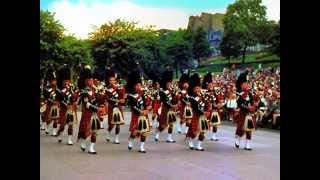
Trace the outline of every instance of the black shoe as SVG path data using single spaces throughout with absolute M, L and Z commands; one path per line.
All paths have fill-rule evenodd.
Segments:
M 244 148 L 244 150 L 252 151 L 251 150 L 253 149 L 251 148 Z
M 117 142 L 113 141 L 113 144 L 120 144 L 120 142 Z
M 140 153 L 146 153 L 146 151 L 143 151 L 139 150 Z
M 178 131 L 178 134 L 181 134 L 181 131 Z
M 88 151 L 89 154 L 94 154 L 94 155 L 98 153 L 96 152 L 92 152 Z
M 204 151 L 203 147 L 202 149 L 195 148 L 196 151 Z
M 155 142 L 158 142 L 160 140 L 156 138 L 155 137 Z
M 81 147 L 81 149 L 84 153 L 85 150 L 86 149 Z
M 62 141 L 63 140 L 59 139 L 58 142 L 61 143 Z
M 218 141 L 218 139 L 214 139 L 212 138 L 209 140 L 214 141 Z
M 131 149 L 133 148 L 128 146 L 128 150 L 133 150 Z
M 239 148 L 239 144 L 238 146 L 235 142 L 235 147 L 238 148 Z
M 49 135 L 48 134 L 50 133 L 46 131 L 45 134 Z
M 110 142 L 110 139 L 106 139 L 106 142 Z
M 173 140 L 173 141 L 166 140 L 167 143 L 175 143 L 177 141 Z
M 192 147 L 189 147 L 190 150 L 194 150 L 196 148 Z

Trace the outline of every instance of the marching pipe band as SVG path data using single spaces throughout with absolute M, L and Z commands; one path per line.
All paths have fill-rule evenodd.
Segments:
M 124 125 L 123 106 L 128 105 L 131 111 L 131 119 L 129 127 L 130 132 L 127 149 L 132 150 L 137 138 L 141 139 L 139 152 L 146 153 L 145 142 L 151 129 L 155 129 L 154 141 L 159 141 L 161 132 L 168 128 L 166 142 L 174 144 L 174 126 L 177 125 L 178 134 L 185 134 L 187 146 L 191 150 L 205 151 L 202 145 L 207 133 L 210 140 L 218 142 L 217 131 L 222 119 L 227 118 L 236 123 L 236 132 L 235 147 L 239 148 L 242 136 L 247 135 L 244 149 L 251 150 L 251 138 L 256 126 L 256 119 L 264 109 L 263 102 L 267 101 L 262 97 L 264 90 L 257 82 L 252 89 L 247 80 L 246 72 L 240 75 L 236 84 L 224 84 L 222 77 L 213 77 L 211 73 L 205 75 L 202 82 L 198 73 L 191 76 L 183 74 L 177 83 L 173 83 L 173 72 L 169 70 L 165 71 L 160 78 L 152 77 L 152 81 L 144 81 L 138 72 L 132 72 L 125 87 L 116 81 L 117 76 L 111 69 L 107 70 L 104 77 L 96 74 L 92 75 L 90 66 L 85 66 L 81 72 L 80 77 L 84 84 L 79 83 L 77 88 L 70 80 L 70 69 L 64 67 L 59 73 L 59 80 L 63 82 L 61 89 L 57 85 L 57 79 L 53 68 L 49 69 L 46 74 L 47 86 L 42 74 L 40 84 L 40 102 L 41 130 L 49 134 L 49 126 L 53 123 L 52 135 L 57 137 L 58 142 L 62 142 L 63 132 L 67 125 L 67 145 L 73 145 L 73 128 L 77 121 L 77 105 L 81 106 L 81 116 L 78 134 L 81 150 L 86 151 L 90 154 L 96 154 L 95 146 L 98 130 L 102 129 L 104 118 L 108 117 L 107 141 L 110 141 L 111 130 L 115 127 L 115 133 L 114 144 L 119 144 L 120 125 Z M 152 113 L 152 122 L 148 117 L 148 112 Z M 90 136 L 90 142 L 89 147 L 87 140 Z M 225 93 L 222 86 L 226 86 Z

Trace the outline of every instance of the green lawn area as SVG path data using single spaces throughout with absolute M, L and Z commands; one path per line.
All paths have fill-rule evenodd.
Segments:
M 279 60 L 281 59 L 274 54 L 267 52 L 257 52 L 259 53 L 254 53 L 248 54 L 246 55 L 245 62 L 266 61 L 270 61 Z M 200 64 L 202 65 L 219 64 L 228 64 L 229 62 L 229 61 L 225 59 L 225 58 L 221 56 L 217 56 L 217 57 L 210 58 L 206 60 L 205 60 Z M 242 61 L 242 56 L 238 58 L 230 60 L 230 63 L 241 63 Z
M 280 66 L 280 58 L 275 55 L 268 52 L 261 52 L 257 53 L 254 53 L 246 55 L 245 63 L 242 67 L 252 67 L 257 69 L 262 60 L 262 67 L 276 67 Z M 229 62 L 223 57 L 219 56 L 220 57 L 214 57 L 202 62 L 200 67 L 194 70 L 197 72 L 202 75 L 206 74 L 208 72 L 213 72 L 217 74 L 221 74 L 224 67 L 228 67 L 229 66 Z M 239 59 L 231 60 L 230 62 L 231 64 L 235 63 L 236 64 L 241 64 L 242 62 L 241 57 L 237 58 Z M 279 62 L 274 62 L 275 60 L 279 60 Z M 268 61 L 272 61 L 270 62 L 268 64 Z M 256 62 L 258 63 L 253 63 Z M 248 63 L 250 64 L 245 64 Z

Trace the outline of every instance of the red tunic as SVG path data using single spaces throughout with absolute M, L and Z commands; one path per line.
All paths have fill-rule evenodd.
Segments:
M 161 106 L 161 101 L 157 99 L 155 99 L 154 101 L 153 99 L 152 105 L 153 113 L 159 114 L 158 113 L 158 111 Z
M 91 122 L 92 113 L 86 106 L 84 102 L 82 105 L 82 113 L 79 128 L 78 135 L 78 139 L 82 138 L 85 139 L 89 136 L 91 135 L 91 126 L 90 122 Z M 94 91 L 91 91 L 94 93 L 88 98 L 90 99 L 94 97 L 95 95 Z
M 167 115 L 170 109 L 170 107 L 169 107 L 164 103 L 162 103 L 161 106 L 161 113 L 159 119 L 159 129 L 163 129 L 162 130 L 168 127 Z M 173 96 L 171 102 L 173 104 L 177 104 L 178 101 L 177 96 Z M 172 93 L 171 95 L 173 95 Z
M 90 136 L 91 132 L 91 126 L 90 122 L 91 120 L 92 112 L 85 107 L 82 108 L 82 113 L 80 122 L 78 135 L 78 139 L 82 138 L 85 139 L 89 136 Z
M 195 138 L 197 135 L 199 131 L 199 119 L 200 115 L 194 111 L 193 112 L 193 118 L 191 119 L 191 123 L 190 125 L 187 133 L 186 136 L 187 137 Z
M 120 107 L 124 105 L 124 103 L 118 103 L 118 106 L 115 106 L 114 102 L 109 100 L 108 101 L 108 109 L 107 107 L 108 113 L 108 125 L 110 126 L 114 125 L 112 123 L 112 119 L 113 109 L 116 107 L 118 107 L 122 115 L 122 117 L 124 117 L 123 114 L 123 109 Z M 118 95 L 118 99 L 124 99 L 125 93 L 125 89 L 123 88 L 117 88 L 117 87 L 113 90 L 117 92 L 119 96 Z M 107 93 L 107 98 L 111 98 L 111 95 L 109 91 Z

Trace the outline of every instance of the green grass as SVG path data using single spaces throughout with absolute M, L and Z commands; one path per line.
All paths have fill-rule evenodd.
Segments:
M 280 61 L 280 58 L 273 54 L 268 52 L 257 52 L 259 53 L 255 53 L 247 54 L 245 59 L 245 63 L 247 62 L 264 61 L 264 62 L 278 60 Z M 225 59 L 225 58 L 221 56 L 217 56 L 217 57 L 210 58 L 201 62 L 201 65 L 205 65 L 222 64 L 228 64 L 229 62 L 229 61 Z M 242 56 L 238 58 L 230 60 L 230 63 L 242 63 Z

